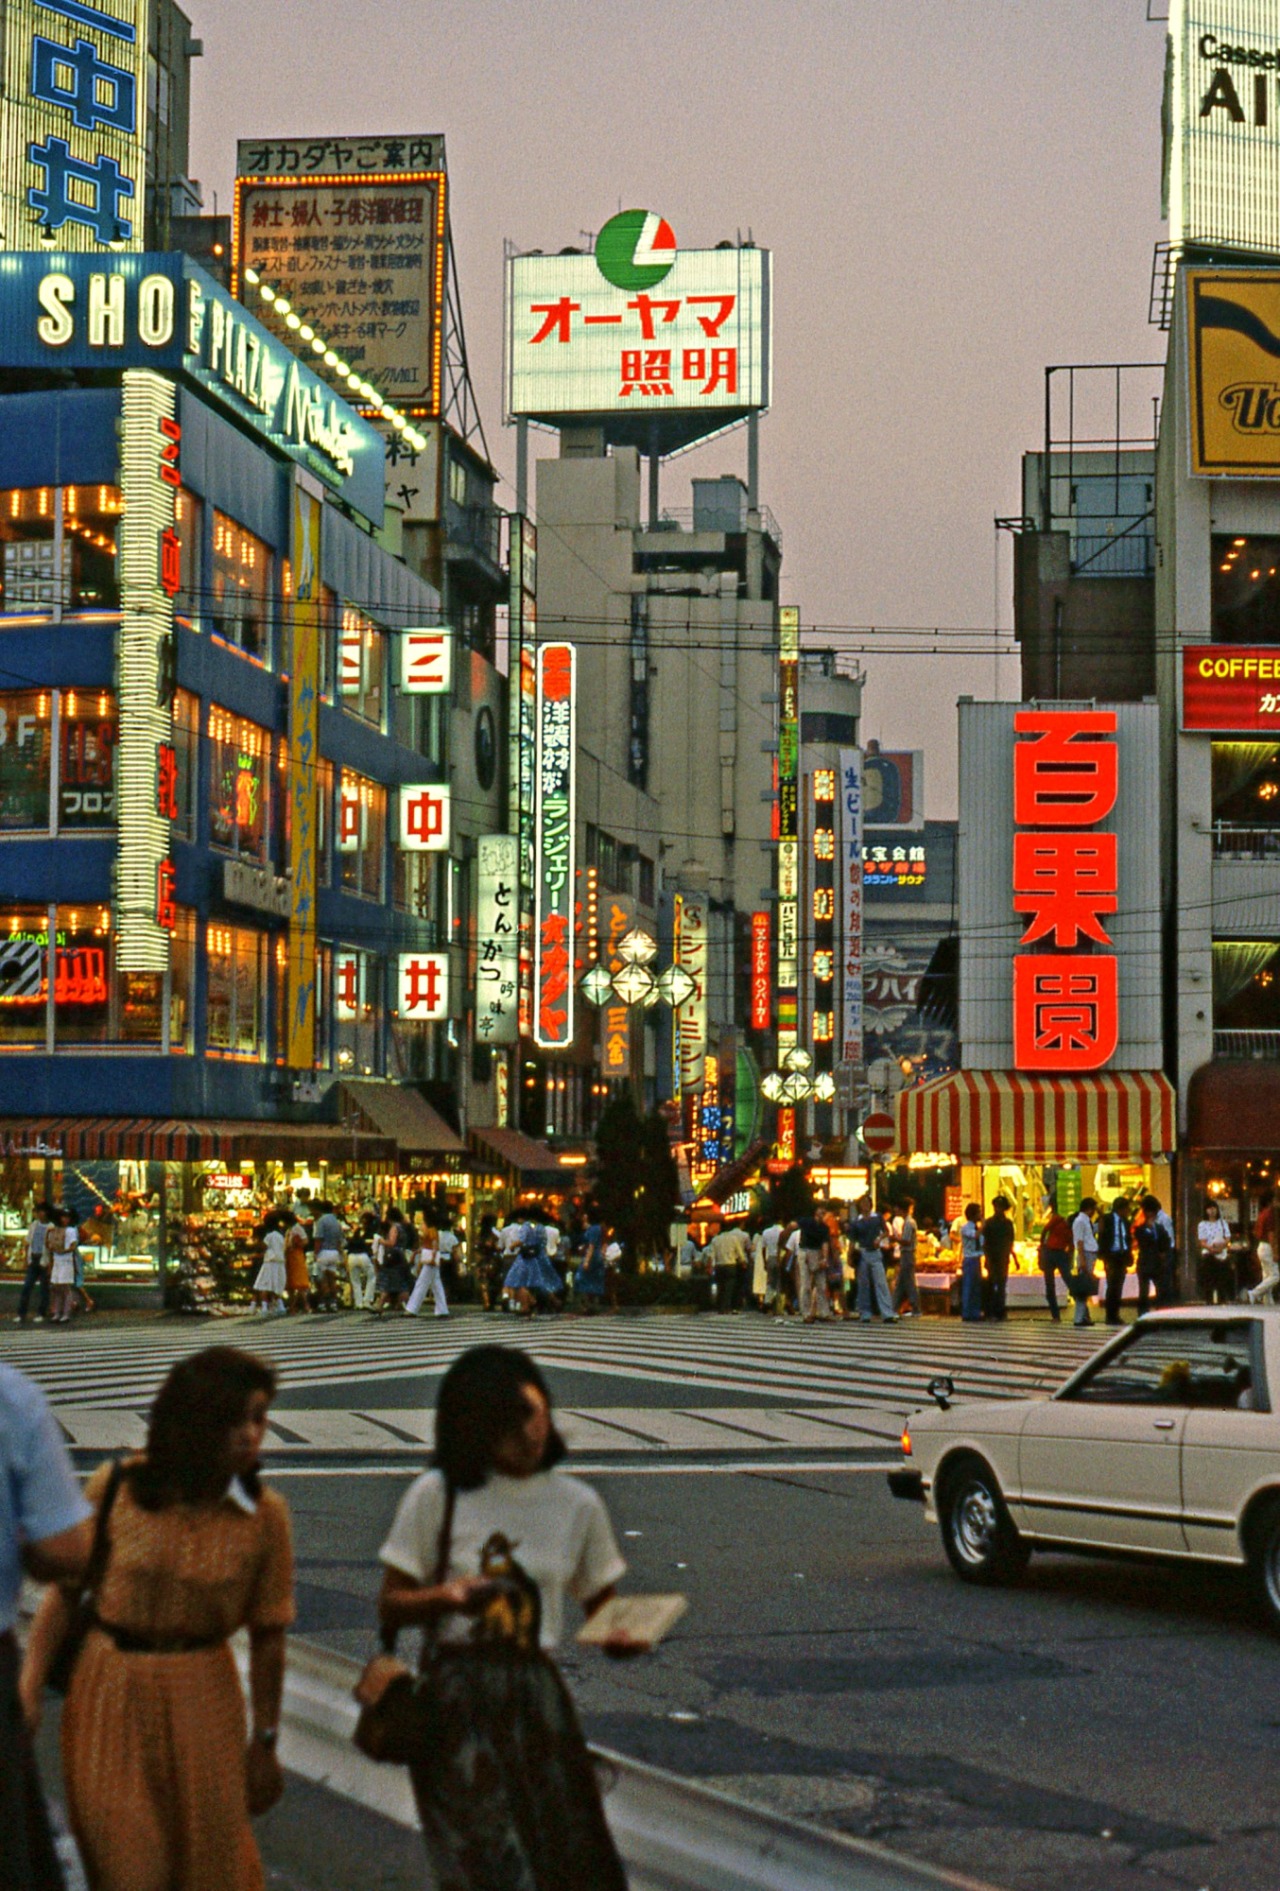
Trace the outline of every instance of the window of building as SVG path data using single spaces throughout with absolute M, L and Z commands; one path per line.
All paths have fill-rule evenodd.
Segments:
M 337 595 L 328 587 L 321 585 L 318 628 L 320 691 L 324 701 L 333 702 L 335 697 L 335 656 L 339 613 Z
M 386 637 L 381 629 L 355 607 L 343 606 L 338 641 L 338 702 L 349 712 L 378 727 L 382 728 L 386 690 Z
M 0 916 L 0 1044 L 12 1046 L 45 1046 L 47 1034 L 49 916 L 47 907 L 11 909 Z
M 459 460 L 451 457 L 448 464 L 449 496 L 454 505 L 465 507 L 467 503 L 468 489 L 467 470 L 465 464 Z
M 266 971 L 268 935 L 250 928 L 211 924 L 207 930 L 207 998 L 206 1037 L 209 1048 L 247 1056 L 262 1056 L 265 1052 Z
M 317 801 L 316 835 L 317 839 L 317 880 L 319 885 L 328 887 L 332 884 L 332 829 L 334 782 L 334 770 L 332 762 L 322 759 L 316 767 Z
M 17 614 L 47 613 L 53 610 L 113 610 L 119 607 L 116 534 L 124 503 L 118 488 L 101 484 L 58 488 L 9 489 L 0 493 L 0 613 Z
M 178 814 L 173 830 L 181 839 L 194 840 L 197 835 L 197 803 L 199 771 L 200 700 L 187 691 L 179 689 L 175 693 L 173 707 L 173 737 L 177 768 L 176 794 Z
M 57 913 L 54 998 L 55 1042 L 60 1045 L 107 1044 L 124 1031 L 113 1032 L 111 993 L 113 959 L 110 910 L 104 907 L 58 907 Z M 158 997 L 162 979 L 151 980 L 153 1001 Z M 159 1009 L 154 1010 L 155 1042 L 159 1041 Z M 136 1013 L 129 1022 L 137 1024 Z
M 116 969 L 112 913 L 108 906 L 63 906 L 54 911 L 53 1045 L 58 1051 L 89 1045 L 122 1044 L 160 1048 L 163 1036 L 165 977 L 159 973 L 135 973 Z M 13 909 L 0 916 L 0 1044 L 46 1049 L 49 1039 L 49 909 Z M 190 997 L 193 915 L 180 908 L 170 976 L 172 1048 L 187 1051 L 191 1044 L 185 1022 Z
M 1216 535 L 1212 541 L 1211 613 L 1214 642 L 1258 644 L 1280 644 L 1280 538 L 1260 536 L 1251 537 Z
M 371 954 L 338 944 L 332 950 L 334 1063 L 338 1070 L 365 1075 L 377 1074 L 379 1070 L 378 1022 L 381 1009 L 381 964 Z
M 646 906 L 652 908 L 656 905 L 656 877 L 654 860 L 643 854 L 638 854 L 638 896 L 641 903 Z
M 271 738 L 267 729 L 211 704 L 209 710 L 211 843 L 240 856 L 265 863 L 269 855 L 271 786 L 270 775 Z
M 271 553 L 267 545 L 228 516 L 215 509 L 213 517 L 213 553 L 210 592 L 210 619 L 214 632 L 252 657 L 264 662 L 269 658 Z
M 383 862 L 385 850 L 387 796 L 384 787 L 344 768 L 339 780 L 334 827 L 334 847 L 339 861 L 339 885 L 345 890 L 367 898 L 383 898 Z
M 115 696 L 110 692 L 71 690 L 60 693 L 58 720 L 58 802 L 57 823 L 58 831 L 99 828 L 116 823 L 115 782 L 115 758 L 120 736 Z
M 200 593 L 201 577 L 203 506 L 199 498 L 184 488 L 179 490 L 176 500 L 175 521 L 179 542 L 179 588 L 174 600 L 175 611 L 193 623 L 204 615 L 204 602 Z
M 9 691 L 0 696 L 0 831 L 14 832 L 49 829 L 50 761 L 52 750 L 55 703 L 53 691 L 22 693 Z
M 195 968 L 196 948 L 196 915 L 192 908 L 177 907 L 176 912 L 176 925 L 171 944 L 170 1052 L 189 1054 L 194 1050 Z
M 419 919 L 428 919 L 432 916 L 435 903 L 433 899 L 433 876 L 437 855 L 406 851 L 396 848 L 393 857 L 393 902 L 397 910 L 407 913 Z

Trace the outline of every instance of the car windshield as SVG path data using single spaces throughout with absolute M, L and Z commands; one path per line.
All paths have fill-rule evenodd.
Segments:
M 1104 1359 L 1083 1379 L 1061 1395 L 1072 1402 L 1164 1405 L 1184 1408 L 1253 1409 L 1261 1403 L 1260 1388 L 1255 1387 L 1254 1358 L 1254 1320 L 1163 1322 L 1136 1331 L 1127 1344 Z

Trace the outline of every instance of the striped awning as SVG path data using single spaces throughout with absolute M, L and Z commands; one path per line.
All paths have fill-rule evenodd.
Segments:
M 994 1071 L 962 1071 L 900 1094 L 896 1103 L 899 1157 L 937 1151 L 970 1163 L 999 1159 L 1147 1159 L 1171 1152 L 1176 1146 L 1176 1096 L 1170 1082 L 1159 1072 L 1107 1072 L 1089 1076 L 1054 1078 Z
M 71 1162 L 138 1160 L 189 1162 L 217 1161 L 233 1165 L 246 1161 L 295 1160 L 394 1164 L 396 1147 L 389 1138 L 360 1131 L 355 1135 L 339 1125 L 242 1121 L 127 1118 L 48 1117 L 44 1118 L 0 1118 L 0 1155 L 38 1157 L 58 1155 Z

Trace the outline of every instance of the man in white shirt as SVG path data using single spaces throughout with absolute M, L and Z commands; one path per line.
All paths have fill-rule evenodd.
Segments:
M 1093 1295 L 1096 1285 L 1096 1262 L 1098 1251 L 1098 1243 L 1093 1217 L 1098 1209 L 1094 1198 L 1085 1198 L 1072 1224 L 1072 1240 L 1075 1259 L 1075 1278 L 1072 1289 L 1075 1306 L 1074 1326 L 1085 1326 L 1093 1324 L 1088 1308 L 1088 1301 Z

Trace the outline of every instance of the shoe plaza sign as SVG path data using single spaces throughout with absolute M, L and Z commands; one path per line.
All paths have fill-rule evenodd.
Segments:
M 371 522 L 380 523 L 383 514 L 385 446 L 381 434 L 189 258 L 175 252 L 105 256 L 11 251 L 0 262 L 0 367 L 16 369 L 149 369 L 185 378 L 318 478 Z

